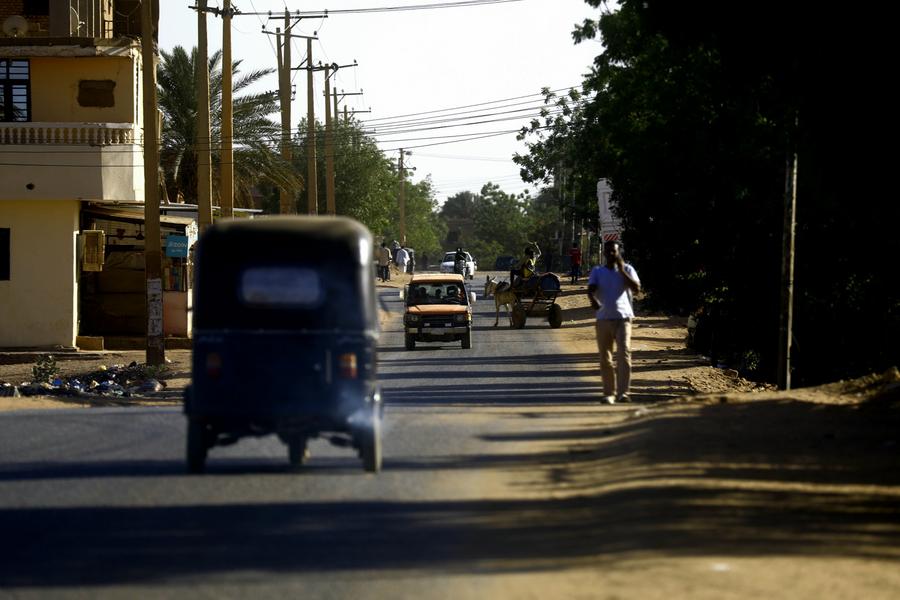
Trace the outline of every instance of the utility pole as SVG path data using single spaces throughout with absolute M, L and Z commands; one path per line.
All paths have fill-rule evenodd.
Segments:
M 412 151 L 404 151 L 403 148 L 399 148 L 400 154 L 398 171 L 400 176 L 399 183 L 399 227 L 400 243 L 405 246 L 406 242 L 405 185 L 405 178 L 406 172 L 404 166 L 404 155 L 411 155 Z
M 207 10 L 207 0 L 197 0 L 198 24 L 198 52 L 196 65 L 197 99 L 198 106 L 196 144 L 198 179 L 197 196 L 198 212 L 198 225 L 201 232 L 212 224 L 211 173 L 211 159 L 210 155 L 211 141 L 209 108 L 210 100 L 208 60 L 208 49 L 206 16 Z
M 290 21 L 289 11 L 285 9 L 284 22 L 284 43 L 282 55 L 282 43 L 279 35 L 278 40 L 278 54 L 279 94 L 281 109 L 281 125 L 282 129 L 281 154 L 284 159 L 290 163 L 293 157 L 292 138 L 291 106 L 292 96 L 290 77 L 291 53 L 291 31 L 292 25 Z M 279 193 L 279 213 L 284 214 L 292 214 L 296 211 L 295 200 L 287 190 L 281 189 Z
M 316 143 L 314 97 L 312 51 L 312 40 L 307 40 L 307 66 L 308 107 L 307 164 L 308 169 L 307 186 L 308 214 L 313 215 L 318 214 L 317 195 Z
M 336 89 L 334 91 L 334 118 L 337 119 L 339 114 L 338 107 L 338 93 Z M 356 96 L 363 95 L 363 91 L 362 89 L 358 92 L 346 92 L 342 90 L 340 94 L 342 100 L 345 96 Z M 348 115 L 348 110 L 346 106 L 344 106 L 344 119 L 347 123 Z
M 313 76 L 315 71 L 326 71 L 326 90 L 325 94 L 326 116 L 326 129 L 329 121 L 328 112 L 330 108 L 327 93 L 329 72 L 335 72 L 340 68 L 350 66 L 358 66 L 355 60 L 352 65 L 339 65 L 335 63 L 329 65 L 314 67 L 312 61 L 312 38 L 307 38 L 307 51 L 306 66 L 297 66 L 294 70 L 307 70 L 308 104 L 308 123 L 307 146 L 308 167 L 307 188 L 309 214 L 314 215 L 318 213 L 317 198 L 316 144 Z M 326 180 L 326 195 L 328 185 Z M 326 160 L 328 152 L 326 148 Z
M 231 23 L 233 11 L 230 5 L 230 0 L 224 0 L 222 9 L 223 23 L 222 96 L 221 151 L 220 162 L 220 205 L 222 218 L 232 218 L 234 202 L 233 191 L 233 107 Z
M 293 97 L 291 81 L 291 71 L 295 69 L 291 68 L 291 39 L 305 39 L 310 42 L 318 37 L 312 36 L 295 35 L 290 32 L 294 25 L 291 21 L 289 11 L 285 11 L 284 19 L 285 29 L 282 35 L 281 28 L 277 28 L 275 33 L 263 30 L 267 35 L 276 35 L 277 63 L 279 86 L 279 98 L 281 110 L 281 156 L 289 163 L 293 157 L 293 141 L 291 104 Z M 279 214 L 292 214 L 296 212 L 295 198 L 285 190 L 281 189 L 279 195 Z
M 165 363 L 165 349 L 163 333 L 163 299 L 161 271 L 162 258 L 159 197 L 159 143 L 155 46 L 153 34 L 156 23 L 153 12 L 153 3 L 145 0 L 142 4 L 141 27 L 144 145 L 144 188 L 145 264 L 147 312 L 146 359 L 148 365 L 161 365 Z
M 326 210 L 327 214 L 332 216 L 336 214 L 334 159 L 334 130 L 332 119 L 331 103 L 328 101 L 330 97 L 330 87 L 331 67 L 326 65 L 324 70 L 325 78 L 324 84 L 325 106 L 325 124 L 326 128 L 325 147 L 326 169 Z
M 797 177 L 798 159 L 795 136 L 798 126 L 795 118 L 788 150 L 786 154 L 786 169 L 784 203 L 783 241 L 782 280 L 777 378 L 779 387 L 784 390 L 791 390 L 791 352 L 793 309 L 795 236 L 796 228 Z

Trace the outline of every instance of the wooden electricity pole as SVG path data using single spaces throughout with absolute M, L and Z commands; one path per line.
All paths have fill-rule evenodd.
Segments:
M 230 0 L 223 0 L 223 25 L 222 94 L 221 154 L 220 161 L 220 205 L 222 218 L 232 218 L 234 202 L 233 193 L 233 144 L 232 59 L 231 30 L 232 10 L 230 6 Z
M 327 214 L 332 216 L 336 214 L 334 159 L 334 129 L 332 118 L 331 103 L 329 102 L 330 94 L 330 84 L 331 70 L 330 66 L 326 66 L 324 70 L 325 78 L 324 84 L 325 106 L 325 125 L 326 129 L 325 136 L 326 181 L 326 210 Z
M 197 194 L 198 214 L 198 225 L 201 232 L 212 224 L 211 171 L 211 142 L 209 109 L 210 101 L 208 59 L 207 20 L 207 0 L 197 0 L 198 26 L 198 49 L 196 66 L 197 96 L 198 109 L 197 120 L 196 147 L 198 178 Z
M 307 164 L 308 169 L 307 180 L 307 194 L 308 214 L 313 215 L 318 214 L 317 195 L 316 143 L 314 98 L 312 48 L 312 40 L 307 40 L 307 71 L 308 105 Z
M 292 25 L 290 21 L 289 11 L 285 10 L 284 21 L 284 33 L 283 54 L 281 37 L 277 36 L 278 56 L 279 94 L 281 109 L 281 126 L 282 130 L 281 143 L 281 155 L 287 162 L 291 162 L 293 157 L 292 138 L 291 105 L 292 98 L 291 81 L 291 31 Z M 292 214 L 296 212 L 294 196 L 285 189 L 279 189 L 279 213 L 284 214 Z
M 162 256 L 160 222 L 159 189 L 159 143 L 155 46 L 153 33 L 156 23 L 154 18 L 153 3 L 146 0 L 142 4 L 141 27 L 144 145 L 144 195 L 145 263 L 147 310 L 146 359 L 148 365 L 161 365 L 165 363 L 165 350 L 163 328 L 163 299 L 161 269 Z
M 399 167 L 398 171 L 400 179 L 399 182 L 399 232 L 401 245 L 406 246 L 406 240 L 405 206 L 405 187 L 404 152 L 403 148 L 400 148 Z

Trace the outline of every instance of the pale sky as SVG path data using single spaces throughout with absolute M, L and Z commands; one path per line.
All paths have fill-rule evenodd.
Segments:
M 538 112 L 541 88 L 561 89 L 579 85 L 602 46 L 594 40 L 575 45 L 570 35 L 575 24 L 600 14 L 582 0 L 523 0 L 515 2 L 418 10 L 354 13 L 332 13 L 326 18 L 303 18 L 293 32 L 318 37 L 313 43 L 313 61 L 343 65 L 358 61 L 358 67 L 340 69 L 331 84 L 346 92 L 364 91 L 362 96 L 347 96 L 342 103 L 352 110 L 372 110 L 355 117 L 372 129 L 381 149 L 395 158 L 400 147 L 412 149 L 405 163 L 417 168 L 411 179 L 416 182 L 431 174 L 439 202 L 464 189 L 476 192 L 489 180 L 499 184 L 504 191 L 517 193 L 531 187 L 521 181 L 511 155 L 525 148 L 512 133 L 475 140 L 416 147 L 460 138 L 439 136 L 482 135 L 521 128 Z M 233 57 L 244 60 L 240 69 L 275 67 L 275 38 L 261 32 L 262 26 L 274 32 L 284 21 L 246 14 L 233 18 Z M 233 5 L 243 12 L 310 12 L 447 4 L 459 0 L 309 0 L 234 0 Z M 190 0 L 161 0 L 159 43 L 166 51 L 178 44 L 189 48 L 197 43 L 197 18 Z M 306 72 L 293 71 L 296 94 L 292 106 L 292 119 L 296 124 L 306 111 Z M 222 19 L 208 16 L 209 52 L 221 48 Z M 316 118 L 324 122 L 323 74 L 316 73 Z M 292 62 L 296 67 L 306 56 L 306 40 L 293 40 Z M 267 78 L 261 89 L 277 90 L 277 79 L 274 73 Z M 219 0 L 207 0 L 210 7 L 222 6 Z

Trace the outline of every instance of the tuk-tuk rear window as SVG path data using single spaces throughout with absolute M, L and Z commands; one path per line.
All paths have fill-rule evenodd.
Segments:
M 242 302 L 250 306 L 312 308 L 321 304 L 324 295 L 322 289 L 319 273 L 311 268 L 280 266 L 247 268 L 241 275 L 240 296 Z

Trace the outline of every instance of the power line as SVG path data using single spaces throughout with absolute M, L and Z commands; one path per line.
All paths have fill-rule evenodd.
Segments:
M 447 8 L 456 8 L 520 2 L 523 0 L 460 0 L 452 2 L 440 2 L 429 4 L 378 7 L 351 9 L 325 9 L 318 11 L 296 11 L 290 14 L 298 17 L 325 16 L 336 14 L 359 14 L 382 13 L 440 9 Z M 266 12 L 243 12 L 235 14 L 235 16 L 262 16 L 271 15 L 271 11 Z

